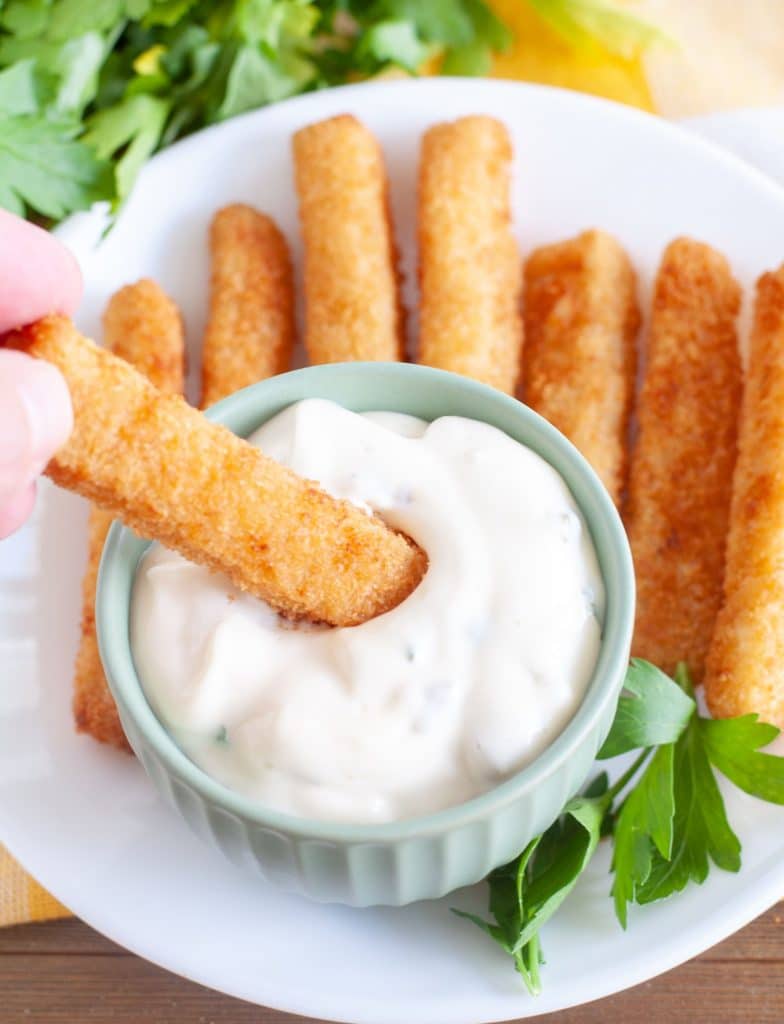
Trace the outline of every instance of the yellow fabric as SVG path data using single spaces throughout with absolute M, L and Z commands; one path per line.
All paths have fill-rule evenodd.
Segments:
M 531 81 L 580 90 L 673 117 L 751 103 L 781 102 L 784 98 L 784 14 L 779 0 L 626 0 L 627 7 L 663 28 L 678 44 L 671 47 L 656 46 L 641 60 L 626 60 L 596 51 L 590 54 L 578 53 L 549 28 L 524 0 L 491 0 L 493 7 L 514 32 L 516 41 L 508 53 L 496 57 L 492 71 L 494 77 Z M 69 912 L 41 888 L 0 846 L 0 926 L 65 916 Z
M 598 50 L 590 54 L 579 53 L 555 33 L 524 0 L 491 0 L 492 5 L 503 20 L 515 33 L 515 42 L 508 52 L 495 58 L 492 71 L 493 77 L 522 80 L 574 89 L 632 105 L 647 110 L 654 110 L 640 60 L 625 60 Z
M 38 885 L 0 845 L 0 927 L 16 924 L 69 916 L 69 911 Z

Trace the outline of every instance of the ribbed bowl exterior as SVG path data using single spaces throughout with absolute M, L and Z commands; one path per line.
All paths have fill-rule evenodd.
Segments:
M 353 826 L 299 819 L 266 809 L 214 782 L 178 749 L 149 706 L 133 665 L 129 636 L 130 600 L 136 566 L 147 545 L 117 523 L 112 527 L 102 560 L 97 601 L 98 635 L 104 667 L 129 741 L 155 786 L 194 831 L 239 866 L 254 869 L 272 883 L 320 901 L 355 905 L 399 905 L 440 896 L 477 881 L 518 854 L 533 837 L 547 828 L 583 784 L 611 724 L 627 665 L 633 619 L 634 591 L 632 564 L 625 535 L 612 503 L 588 465 L 560 434 L 520 403 L 467 379 L 414 365 L 354 363 L 311 368 L 274 378 L 240 392 L 214 407 L 209 414 L 244 436 L 294 400 L 315 396 L 330 398 L 352 409 L 392 409 L 431 419 L 448 413 L 486 420 L 530 446 L 557 468 L 570 487 L 591 532 L 605 584 L 607 601 L 599 661 L 582 705 L 560 736 L 529 766 L 488 793 L 462 805 L 425 818 L 379 826 Z
M 428 830 L 409 838 L 372 841 L 331 840 L 311 838 L 253 822 L 205 798 L 193 785 L 172 773 L 131 718 L 123 715 L 123 726 L 133 748 L 152 781 L 169 804 L 176 809 L 194 833 L 220 850 L 234 865 L 257 870 L 269 882 L 321 902 L 336 902 L 360 907 L 375 905 L 400 905 L 440 896 L 483 879 L 490 871 L 514 858 L 534 836 L 547 829 L 569 798 L 581 788 L 612 721 L 614 702 L 609 702 L 578 751 L 537 785 L 502 807 L 456 827 Z

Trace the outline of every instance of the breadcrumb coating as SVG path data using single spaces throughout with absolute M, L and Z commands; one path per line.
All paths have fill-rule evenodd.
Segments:
M 121 289 L 111 297 L 103 317 L 105 346 L 130 363 L 160 389 L 172 393 L 182 393 L 184 384 L 184 341 L 181 317 L 178 308 L 153 280 L 144 279 Z M 95 625 L 95 599 L 99 564 L 106 537 L 115 516 L 103 509 L 91 507 L 88 525 L 88 559 L 82 586 L 81 638 L 75 666 L 73 710 L 77 731 L 87 733 L 97 740 L 130 753 L 130 748 L 122 728 L 116 706 L 107 683 L 100 658 Z
M 616 504 L 620 503 L 627 471 L 629 421 L 634 397 L 636 368 L 635 341 L 641 321 L 636 297 L 636 276 L 624 248 L 610 235 L 598 230 L 589 230 L 572 239 L 535 250 L 527 260 L 525 270 L 525 339 L 523 379 L 524 400 L 572 441 L 597 472 Z
M 420 298 L 419 362 L 474 378 L 511 394 L 515 391 L 519 373 L 523 334 L 520 301 L 522 284 L 521 261 L 511 224 L 510 185 L 512 146 L 505 126 L 487 116 L 471 116 L 430 128 L 423 137 L 419 169 L 418 221 Z
M 755 712 L 764 720 L 784 729 L 784 267 L 758 280 L 748 368 L 740 419 L 738 458 L 734 478 L 722 607 L 717 620 L 706 665 L 705 694 L 711 713 L 720 718 Z
M 213 423 L 179 397 L 160 392 L 131 366 L 80 335 L 69 319 L 52 315 L 6 337 L 6 344 L 52 362 L 62 371 L 69 386 L 75 415 L 74 433 L 47 465 L 46 472 L 58 485 L 76 491 L 110 511 L 139 534 L 158 541 L 192 561 L 227 575 L 239 588 L 265 600 L 283 614 L 344 626 L 358 624 L 395 606 L 411 592 L 426 571 L 427 557 L 413 542 L 350 503 L 334 499 L 312 482 L 302 479 L 220 425 Z
M 741 292 L 724 257 L 708 246 L 683 237 L 670 244 L 664 254 L 655 285 L 646 371 L 638 408 L 639 434 L 631 462 L 627 524 L 637 577 L 637 612 L 632 654 L 650 660 L 670 674 L 680 660 L 687 662 L 695 679 L 701 680 L 721 597 L 742 380 L 736 324 Z
M 210 229 L 211 273 L 208 323 L 204 340 L 202 362 L 202 408 L 206 408 L 235 391 L 289 369 L 295 334 L 293 271 L 286 241 L 272 219 L 249 206 L 234 204 L 219 210 L 213 218 Z
M 404 346 L 404 313 L 399 291 L 398 260 L 389 210 L 388 183 L 380 146 L 369 130 L 351 115 L 342 115 L 301 128 L 293 137 L 294 168 L 304 252 L 305 344 L 311 364 L 358 360 L 401 360 Z
M 104 345 L 112 352 L 129 363 L 158 388 L 172 394 L 183 394 L 185 371 L 185 349 L 182 319 L 179 309 L 154 280 L 144 278 L 118 290 L 109 300 L 103 316 Z

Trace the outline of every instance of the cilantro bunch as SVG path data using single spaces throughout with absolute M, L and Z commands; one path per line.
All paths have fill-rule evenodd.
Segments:
M 619 923 L 626 928 L 628 903 L 647 904 L 679 892 L 691 882 L 703 884 L 712 865 L 736 873 L 741 867 L 741 844 L 729 823 L 716 776 L 717 771 L 747 793 L 772 803 L 784 804 L 784 758 L 759 751 L 778 736 L 778 728 L 758 721 L 757 714 L 716 721 L 699 715 L 687 668 L 680 665 L 673 681 L 648 662 L 632 660 L 611 731 L 598 756 L 602 760 L 640 750 L 630 767 L 610 786 L 606 772 L 597 776 L 581 795 L 571 800 L 549 830 L 532 840 L 518 858 L 488 875 L 490 921 L 456 910 L 484 930 L 513 958 L 515 966 L 532 995 L 541 991 L 540 966 L 543 962 L 539 932 L 566 898 L 589 863 L 602 837 L 609 836 L 613 845 L 611 893 Z
M 103 198 L 116 206 L 127 196 L 142 165 L 154 151 L 202 127 L 304 91 L 378 75 L 393 66 L 414 74 L 429 59 L 438 60 L 446 73 L 475 74 L 487 71 L 492 53 L 511 43 L 510 33 L 481 0 L 170 0 L 0 0 L 0 205 L 15 212 L 54 222 Z

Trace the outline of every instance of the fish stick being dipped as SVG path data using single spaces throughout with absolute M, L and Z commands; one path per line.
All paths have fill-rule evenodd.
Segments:
M 153 280 L 144 279 L 121 289 L 111 297 L 103 317 L 105 346 L 135 367 L 160 389 L 175 394 L 182 393 L 184 384 L 184 343 L 182 321 L 177 307 Z M 73 711 L 77 729 L 100 741 L 130 752 L 114 701 L 108 688 L 99 654 L 95 625 L 95 600 L 98 570 L 105 539 L 114 516 L 101 508 L 91 507 L 88 524 L 88 560 L 82 587 L 82 611 L 80 644 L 75 667 Z
M 568 241 L 542 247 L 532 252 L 525 265 L 525 344 L 523 356 L 524 401 L 570 439 L 596 470 L 616 504 L 620 502 L 627 469 L 627 437 L 635 385 L 636 362 L 635 339 L 641 322 L 636 297 L 636 275 L 624 250 L 611 235 L 592 229 Z
M 389 210 L 387 177 L 380 148 L 372 134 L 354 116 L 342 115 L 302 128 L 293 137 L 294 169 L 304 250 L 305 345 L 312 364 L 357 360 L 400 360 L 404 355 L 404 312 L 400 296 L 397 256 Z
M 70 438 L 49 463 L 45 472 L 57 483 L 101 505 L 141 535 L 156 540 L 190 560 L 227 575 L 237 587 L 263 599 L 283 614 L 341 625 L 355 625 L 395 606 L 415 588 L 427 566 L 426 556 L 414 543 L 349 502 L 333 499 L 313 483 L 299 477 L 185 403 L 182 398 L 161 393 L 128 364 L 81 336 L 69 319 L 53 315 L 6 336 L 3 343 L 54 363 L 62 371 L 70 390 L 76 423 Z
M 741 292 L 724 257 L 708 246 L 683 237 L 667 246 L 655 283 L 646 372 L 638 405 L 639 433 L 631 462 L 626 520 L 637 576 L 637 609 L 632 654 L 650 660 L 670 674 L 680 660 L 687 662 L 695 679 L 701 680 L 721 597 L 742 380 L 736 325 Z
M 758 281 L 748 364 L 740 420 L 738 457 L 734 477 L 722 607 L 717 619 L 706 664 L 705 695 L 711 713 L 718 718 L 757 712 L 763 720 L 784 729 L 784 491 L 784 267 L 765 275 Z
M 512 230 L 510 201 L 511 143 L 504 125 L 487 116 L 471 116 L 430 128 L 423 137 L 419 166 L 418 215 L 420 304 L 419 362 L 474 378 L 511 394 L 515 391 L 519 373 L 523 334 L 520 306 L 521 260 Z
M 288 369 L 295 335 L 293 273 L 286 240 L 270 218 L 249 206 L 234 204 L 219 210 L 213 218 L 210 229 L 211 273 L 209 314 L 203 349 L 201 407 L 206 408 L 235 391 Z

